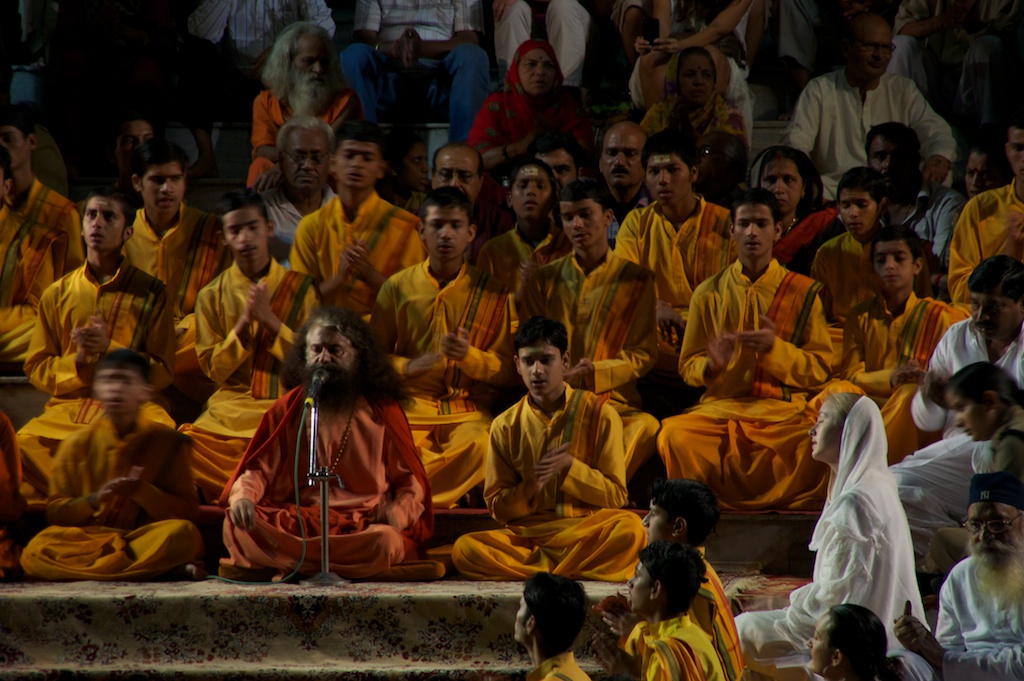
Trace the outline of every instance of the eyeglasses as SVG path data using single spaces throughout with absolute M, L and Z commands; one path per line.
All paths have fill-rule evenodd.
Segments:
M 980 534 L 983 528 L 993 535 L 1002 534 L 1009 530 L 1015 521 L 1020 518 L 1022 514 L 1019 514 L 1010 520 L 999 518 L 986 521 L 968 520 L 964 521 L 962 526 L 974 535 Z
M 467 183 L 471 182 L 479 174 L 471 171 L 461 170 L 455 171 L 447 168 L 435 171 L 435 175 L 443 182 L 450 182 L 453 178 L 457 176 L 460 182 Z
M 886 44 L 862 41 L 858 39 L 854 39 L 853 42 L 858 45 L 860 49 L 866 52 L 873 52 L 878 51 L 882 53 L 891 55 L 895 49 L 895 45 L 891 43 Z
M 291 161 L 297 165 L 301 165 L 307 160 L 318 166 L 326 162 L 328 157 L 326 154 L 318 153 L 298 153 L 286 152 L 285 154 Z

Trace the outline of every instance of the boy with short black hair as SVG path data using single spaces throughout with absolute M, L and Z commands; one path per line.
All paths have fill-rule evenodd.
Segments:
M 484 493 L 490 512 L 506 529 L 469 533 L 456 540 L 452 557 L 457 570 L 472 579 L 520 579 L 544 570 L 570 577 L 590 580 L 623 581 L 632 566 L 632 559 L 644 541 L 644 532 L 637 514 L 620 510 L 627 500 L 622 449 L 623 443 L 621 420 L 604 398 L 590 391 L 570 388 L 563 380 L 569 364 L 568 339 L 563 323 L 536 316 L 522 323 L 515 336 L 515 366 L 529 394 L 496 418 L 491 425 Z
M 220 204 L 223 238 L 235 262 L 200 291 L 196 305 L 196 351 L 201 370 L 219 388 L 208 400 L 205 411 L 191 424 L 183 424 L 180 430 L 193 439 L 193 472 L 196 483 L 208 501 L 219 498 L 267 409 L 285 392 L 280 386 L 281 364 L 294 342 L 294 333 L 319 304 L 319 293 L 311 277 L 285 269 L 271 257 L 270 244 L 274 224 L 268 220 L 262 196 L 249 188 L 226 193 Z
M 152 395 L 149 358 L 121 347 L 104 356 L 96 365 L 92 389 L 103 410 L 103 416 L 62 442 L 54 461 L 46 513 L 50 526 L 35 536 L 25 548 L 20 561 L 27 577 L 50 580 L 148 580 L 180 568 L 182 575 L 200 579 L 206 574 L 198 562 L 204 550 L 200 533 L 192 521 L 199 510 L 190 472 L 190 447 L 188 439 L 165 425 L 148 420 L 142 408 Z
M 516 641 L 527 648 L 534 668 L 527 677 L 531 681 L 590 681 L 590 677 L 576 663 L 573 652 L 573 646 L 585 621 L 587 600 L 585 591 L 579 583 L 565 577 L 547 572 L 538 572 L 526 580 L 515 622 L 514 635 Z

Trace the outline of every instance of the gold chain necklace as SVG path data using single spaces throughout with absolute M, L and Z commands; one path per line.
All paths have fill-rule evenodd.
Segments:
M 347 425 L 340 444 L 337 451 L 332 459 L 331 465 L 329 471 L 330 475 L 335 475 L 337 467 L 347 446 L 348 441 L 350 436 L 352 423 L 354 415 L 354 408 L 348 419 Z

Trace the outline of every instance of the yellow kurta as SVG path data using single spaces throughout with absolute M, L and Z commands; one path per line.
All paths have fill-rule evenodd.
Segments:
M 82 219 L 73 202 L 56 191 L 48 187 L 35 178 L 30 187 L 27 198 L 17 210 L 11 207 L 11 196 L 5 197 L 4 204 L 19 216 L 68 235 L 69 241 L 67 249 L 69 261 L 68 271 L 84 262 L 85 256 L 84 243 L 81 236 Z
M 839 376 L 860 388 L 880 406 L 885 424 L 889 448 L 889 463 L 894 464 L 937 438 L 919 432 L 911 414 L 911 401 L 918 388 L 917 383 L 903 384 L 893 388 L 890 384 L 893 369 L 914 359 L 924 370 L 937 343 L 949 326 L 968 317 L 962 310 L 928 298 L 920 300 L 912 292 L 902 315 L 895 317 L 887 309 L 884 297 L 877 296 L 853 307 L 846 318 L 844 333 L 844 354 Z
M 526 681 L 590 681 L 591 677 L 584 672 L 576 662 L 573 652 L 570 650 L 547 659 L 527 675 Z
M 298 226 L 289 259 L 292 270 L 311 275 L 319 285 L 337 273 L 342 251 L 357 239 L 366 241 L 370 264 L 386 278 L 403 269 L 423 261 L 427 256 L 426 250 L 416 230 L 420 221 L 418 217 L 383 200 L 375 192 L 358 208 L 355 220 L 347 222 L 340 198 L 336 197 L 317 211 L 303 218 Z M 376 294 L 366 282 L 353 277 L 323 303 L 350 309 L 367 317 L 373 308 Z
M 654 272 L 656 298 L 669 304 L 686 322 L 694 289 L 706 278 L 722 270 L 736 258 L 736 244 L 730 237 L 731 216 L 728 209 L 707 202 L 700 196 L 696 211 L 677 228 L 664 214 L 658 202 L 630 212 L 623 221 L 616 238 L 615 254 Z M 675 375 L 678 362 L 678 354 L 682 339 L 664 337 L 659 330 L 659 370 Z
M 551 230 L 535 248 L 522 236 L 517 228 L 504 233 L 485 242 L 477 257 L 476 267 L 497 277 L 510 291 L 518 291 L 521 283 L 520 265 L 528 260 L 543 266 L 571 252 L 571 246 L 563 230 L 552 224 Z
M 81 231 L 78 224 L 71 232 L 66 221 L 50 224 L 35 221 L 12 210 L 4 203 L 0 208 L 0 250 L 3 260 L 0 270 L 0 363 L 21 363 L 25 360 L 29 342 L 36 322 L 38 305 L 43 292 L 52 283 L 83 263 Z
M 832 348 L 821 304 L 805 277 L 795 281 L 775 259 L 755 283 L 743 274 L 740 261 L 702 283 L 695 292 L 680 356 L 680 373 L 687 384 L 707 387 L 700 404 L 681 415 L 664 419 L 657 446 L 670 478 L 693 478 L 707 483 L 717 495 L 723 510 L 819 510 L 826 491 L 827 467 L 810 459 L 808 431 L 816 419 L 805 412 L 808 396 L 827 382 Z M 782 315 L 781 310 L 792 310 L 796 323 L 787 337 L 777 336 L 771 351 L 761 354 L 738 345 L 727 367 L 709 383 L 705 378 L 708 341 L 724 333 L 759 329 L 761 316 Z M 801 280 L 805 286 L 797 292 L 795 287 Z
M 125 261 L 164 282 L 173 313 L 175 328 L 185 330 L 176 339 L 176 359 L 175 386 L 195 400 L 204 400 L 215 388 L 205 377 L 198 367 L 195 346 L 194 310 L 199 291 L 232 263 L 231 253 L 224 243 L 217 216 L 188 206 L 180 205 L 178 222 L 167 230 L 162 237 L 155 232 L 142 207 L 137 211 L 132 237 L 124 244 Z
M 14 427 L 6 414 L 0 411 L 0 579 L 9 579 L 20 571 L 19 566 L 21 547 L 8 530 L 7 524 L 19 520 L 26 507 L 26 503 L 20 492 L 21 479 L 21 461 Z
M 198 507 L 189 467 L 190 451 L 188 439 L 163 425 L 151 423 L 140 417 L 135 430 L 122 440 L 107 417 L 68 437 L 61 445 L 54 462 L 46 514 L 50 526 L 34 537 L 24 549 L 21 562 L 28 577 L 50 580 L 146 580 L 201 558 L 204 544 L 193 521 Z M 134 499 L 112 495 L 93 509 L 87 498 L 112 479 L 124 476 L 141 478 L 140 488 Z
M 474 579 L 524 579 L 537 572 L 546 571 L 575 579 L 625 582 L 635 566 L 635 557 L 646 542 L 646 534 L 638 514 L 619 510 L 627 501 L 621 420 L 604 399 L 588 391 L 575 391 L 566 385 L 565 406 L 549 417 L 526 397 L 497 417 L 491 425 L 484 494 L 493 517 L 508 529 L 470 533 L 457 539 L 452 556 L 456 568 L 465 576 Z M 534 467 L 547 452 L 568 441 L 574 459 L 569 469 L 535 493 L 528 489 L 526 479 L 532 479 Z
M 656 434 L 659 426 L 657 419 L 643 411 L 636 381 L 655 367 L 658 351 L 656 330 L 654 277 L 650 271 L 609 252 L 605 261 L 586 275 L 579 266 L 573 253 L 537 270 L 523 295 L 523 319 L 538 315 L 561 321 L 565 325 L 569 336 L 569 353 L 573 366 L 584 357 L 593 361 L 595 369 L 592 381 L 577 386 L 602 394 L 609 393 L 612 405 L 623 420 L 627 480 L 654 451 Z
M 642 622 L 637 625 L 630 637 L 635 645 L 636 653 L 642 660 L 641 678 L 647 681 L 678 681 L 682 679 L 704 681 L 726 681 L 726 677 L 708 635 L 684 613 L 683 615 L 654 624 Z
M 49 286 L 40 300 L 38 322 L 33 333 L 25 366 L 25 373 L 36 388 L 51 395 L 44 412 L 24 425 L 17 434 L 24 467 L 22 491 L 31 504 L 42 501 L 47 493 L 52 458 L 60 441 L 84 428 L 102 415 L 102 407 L 91 397 L 92 363 L 77 364 L 76 347 L 71 338 L 72 330 L 86 325 L 94 314 L 106 321 L 111 342 L 107 352 L 126 347 L 147 356 L 150 361 L 150 381 L 158 391 L 170 384 L 174 373 L 174 335 L 171 310 L 162 282 L 123 262 L 116 275 L 108 282 L 100 285 L 86 264 Z M 142 407 L 146 419 L 174 427 L 173 419 L 159 406 L 151 401 Z
M 968 201 L 961 213 L 950 241 L 949 258 L 948 289 L 953 303 L 965 307 L 969 307 L 968 279 L 976 266 L 985 259 L 1001 253 L 1007 237 L 1009 215 L 1024 213 L 1024 202 L 1018 196 L 1019 187 L 1018 180 L 1014 179 L 1009 185 L 981 193 Z
M 282 325 L 275 337 L 252 321 L 249 330 L 250 342 L 244 345 L 235 332 L 234 327 L 247 308 L 249 290 L 253 282 L 234 264 L 200 292 L 196 306 L 196 348 L 200 368 L 219 388 L 209 399 L 205 411 L 191 424 L 182 424 L 180 431 L 190 436 L 193 444 L 192 468 L 194 480 L 209 501 L 219 498 L 266 411 L 283 392 L 278 386 L 279 365 L 293 345 L 295 331 L 319 304 L 319 294 L 311 278 L 288 270 L 271 259 L 270 269 L 265 277 L 272 310 L 279 314 Z M 258 367 L 261 375 L 253 375 Z
M 453 507 L 463 495 L 483 481 L 488 427 L 491 417 L 488 411 L 495 387 L 510 384 L 513 375 L 511 329 L 514 318 L 511 295 L 496 279 L 465 263 L 458 275 L 442 289 L 430 273 L 427 262 L 421 262 L 389 278 L 381 288 L 369 323 L 391 356 L 396 369 L 403 377 L 409 361 L 426 354 L 439 352 L 441 336 L 464 327 L 470 334 L 470 349 L 462 361 L 441 360 L 423 375 L 404 381 L 413 399 L 406 413 L 432 488 L 434 507 Z

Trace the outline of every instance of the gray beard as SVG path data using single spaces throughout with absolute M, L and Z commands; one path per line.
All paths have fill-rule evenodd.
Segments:
M 333 98 L 333 93 L 327 83 L 306 77 L 298 77 L 293 73 L 291 77 L 291 87 L 288 97 L 288 103 L 294 116 L 317 116 L 326 110 Z
M 979 546 L 971 546 L 971 554 L 977 564 L 977 576 L 978 586 L 982 593 L 992 598 L 1003 607 L 1019 607 L 1024 601 L 1024 547 L 1009 547 L 1008 551 L 981 550 Z

